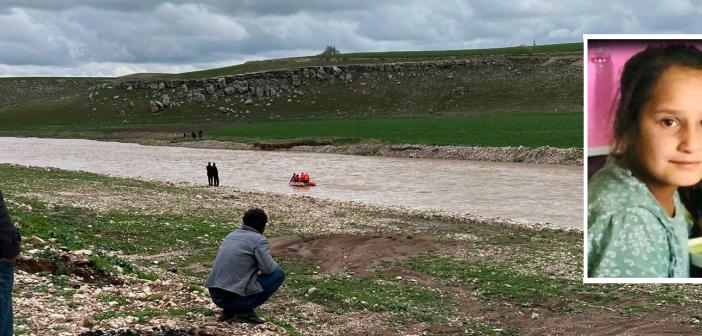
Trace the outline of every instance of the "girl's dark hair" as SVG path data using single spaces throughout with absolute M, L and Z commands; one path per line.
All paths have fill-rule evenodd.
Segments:
M 243 216 L 243 224 L 250 227 L 256 229 L 259 233 L 263 233 L 267 222 L 267 216 L 263 210 L 256 208 L 254 208 L 247 211 Z
M 612 155 L 618 158 L 627 157 L 625 161 L 636 160 L 631 154 L 635 141 L 639 134 L 639 120 L 643 106 L 649 101 L 655 85 L 663 72 L 673 65 L 678 65 L 702 70 L 702 51 L 693 45 L 677 43 L 673 44 L 651 44 L 644 50 L 635 55 L 627 61 L 624 67 L 620 82 L 620 100 L 616 112 L 614 124 L 614 139 Z
M 678 188 L 682 203 L 683 203 L 690 214 L 693 218 L 696 223 L 702 216 L 702 185 L 699 183 L 691 186 L 683 187 Z M 696 235 L 691 231 L 691 237 L 696 237 L 700 235 L 698 231 Z M 696 224 L 694 229 L 699 230 Z

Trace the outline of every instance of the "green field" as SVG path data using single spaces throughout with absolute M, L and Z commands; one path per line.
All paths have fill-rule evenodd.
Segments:
M 219 137 L 223 139 L 244 142 L 273 140 L 322 139 L 330 139 L 337 143 L 355 143 L 362 140 L 373 139 L 392 144 L 405 143 L 435 145 L 496 146 L 520 146 L 531 147 L 548 146 L 566 148 L 577 148 L 582 146 L 583 140 L 583 113 L 522 113 L 520 114 L 501 114 L 466 117 L 433 117 L 333 120 L 289 121 L 251 123 L 236 127 L 218 129 L 208 133 L 210 136 Z

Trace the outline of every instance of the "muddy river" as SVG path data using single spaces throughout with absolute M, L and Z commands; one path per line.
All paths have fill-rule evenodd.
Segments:
M 382 205 L 400 205 L 413 208 L 432 209 L 448 212 L 517 219 L 533 222 L 545 222 L 564 227 L 583 228 L 583 180 L 582 167 L 450 160 L 373 157 L 313 153 L 246 151 L 153 146 L 85 140 L 0 137 L 0 162 L 86 171 L 109 175 L 207 185 L 205 167 L 208 162 L 215 162 L 219 170 L 221 186 L 233 186 L 241 189 L 303 195 L 321 198 L 356 201 Z M 293 171 L 308 171 L 318 186 L 306 188 L 289 187 L 287 183 Z

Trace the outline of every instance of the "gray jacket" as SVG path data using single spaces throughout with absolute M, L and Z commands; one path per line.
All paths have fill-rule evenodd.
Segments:
M 245 225 L 227 235 L 220 247 L 211 272 L 205 283 L 206 288 L 218 288 L 244 296 L 249 296 L 264 291 L 257 281 L 259 269 L 262 273 L 269 274 L 275 271 L 278 266 L 271 256 L 267 239 L 253 228 Z

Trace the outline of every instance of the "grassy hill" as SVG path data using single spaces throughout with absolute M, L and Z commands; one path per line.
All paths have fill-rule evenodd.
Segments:
M 306 132 L 285 132 L 285 139 L 330 137 L 324 130 L 362 127 L 364 131 L 354 135 L 339 134 L 340 141 L 353 142 L 374 139 L 395 143 L 490 145 L 522 144 L 526 146 L 552 145 L 552 140 L 540 140 L 544 131 L 557 131 L 555 137 L 564 137 L 558 146 L 581 146 L 582 140 L 582 43 L 544 46 L 446 51 L 410 51 L 342 54 L 331 57 L 314 56 L 250 62 L 229 67 L 177 74 L 135 74 L 119 78 L 0 78 L 0 135 L 28 135 L 99 138 L 118 138 L 126 132 L 157 134 L 167 137 L 202 129 L 215 138 L 247 142 L 281 138 L 280 132 L 273 131 L 288 122 L 326 121 L 334 126 L 313 123 L 297 128 Z M 179 79 L 204 79 L 219 76 L 295 68 L 358 64 L 383 64 L 401 62 L 432 62 L 476 57 L 485 59 L 481 64 L 423 70 L 404 70 L 377 72 L 356 71 L 351 81 L 310 81 L 299 87 L 245 104 L 246 95 L 227 96 L 195 103 L 174 87 L 157 92 L 144 88 L 130 90 L 108 87 L 95 90 L 91 96 L 90 87 L 103 83 L 140 80 L 149 82 Z M 461 131 L 445 130 L 441 138 L 417 135 L 435 133 L 437 124 L 472 125 L 472 137 L 461 136 Z M 153 114 L 149 102 L 158 98 L 167 93 L 177 104 Z M 496 115 L 516 115 L 529 119 L 525 124 L 510 124 L 510 117 L 494 123 Z M 514 127 L 524 125 L 522 132 L 512 132 L 509 139 L 499 138 L 501 129 Z M 554 113 L 570 115 L 566 124 L 546 122 Z M 267 130 L 254 136 L 243 136 L 250 127 Z M 400 134 L 390 139 L 384 134 Z M 384 127 L 366 127 L 378 123 Z M 474 139 L 496 139 L 485 142 Z

